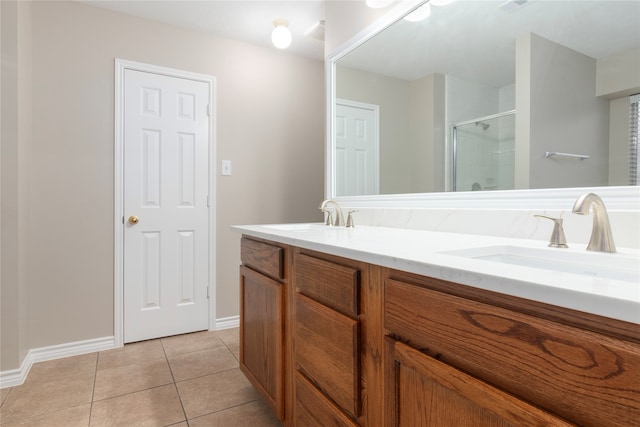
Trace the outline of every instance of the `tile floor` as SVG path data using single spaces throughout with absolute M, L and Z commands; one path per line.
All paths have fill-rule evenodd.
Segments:
M 12 388 L 0 390 L 0 426 L 5 427 L 23 426 L 36 427 L 114 426 L 237 427 L 276 427 L 281 425 L 238 368 L 239 337 L 237 328 L 220 331 L 195 333 L 130 344 L 122 348 L 34 364 L 24 384 Z

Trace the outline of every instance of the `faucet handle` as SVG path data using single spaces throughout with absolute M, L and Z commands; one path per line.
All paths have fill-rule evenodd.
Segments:
M 352 215 L 352 213 L 359 212 L 356 210 L 350 210 L 348 213 L 348 218 L 346 223 L 346 227 L 349 228 L 353 228 L 355 227 Z
M 556 218 L 537 214 L 533 216 L 548 219 L 554 222 L 554 227 L 550 238 L 549 247 L 562 248 L 568 248 L 563 228 L 563 218 Z
M 333 226 L 333 223 L 332 214 L 331 210 L 324 210 L 322 211 L 327 213 L 327 216 L 325 224 L 327 226 Z

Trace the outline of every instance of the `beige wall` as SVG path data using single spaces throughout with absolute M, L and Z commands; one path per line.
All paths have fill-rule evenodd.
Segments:
M 599 96 L 605 96 L 611 99 L 640 93 L 640 49 L 633 49 L 628 51 L 597 60 L 597 71 L 596 94 Z
M 410 83 L 410 99 L 411 135 L 413 174 L 413 184 L 410 192 L 420 193 L 429 192 L 445 192 L 445 166 L 446 102 L 446 90 L 445 75 L 435 73 L 418 79 Z
M 31 64 L 30 4 L 25 2 L 1 1 L 0 6 L 2 23 L 1 46 L 2 55 L 1 80 L 1 125 L 2 133 L 0 138 L 1 164 L 1 205 L 0 298 L 1 303 L 0 312 L 0 371 L 17 368 L 29 349 L 29 259 L 28 255 L 29 241 L 30 214 L 28 193 L 30 180 L 31 132 L 31 98 L 30 94 Z
M 278 51 L 148 21 L 73 2 L 47 2 L 32 3 L 33 109 L 33 153 L 29 176 L 30 190 L 26 190 L 32 211 L 29 226 L 29 289 L 28 311 L 29 347 L 34 348 L 113 335 L 114 111 L 114 57 L 211 75 L 217 77 L 217 164 L 223 159 L 233 160 L 233 176 L 217 176 L 217 260 L 217 318 L 238 315 L 239 235 L 230 231 L 230 225 L 235 224 L 321 220 L 317 206 L 323 195 L 324 89 L 323 63 Z M 16 368 L 15 357 L 1 369 Z
M 598 186 L 606 186 L 608 182 L 608 162 L 609 104 L 607 100 L 596 97 L 596 60 L 534 34 L 528 34 L 518 37 L 516 55 L 516 151 L 516 188 L 544 188 Z M 559 157 L 545 158 L 545 150 L 590 155 L 589 159 L 584 161 Z M 523 174 L 522 166 L 528 154 L 528 175 Z M 528 186 L 524 182 L 528 178 Z

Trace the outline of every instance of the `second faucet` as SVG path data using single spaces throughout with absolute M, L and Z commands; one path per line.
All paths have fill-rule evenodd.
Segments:
M 323 212 L 328 212 L 329 216 L 327 220 L 327 225 L 340 226 L 345 225 L 344 218 L 342 210 L 337 202 L 330 199 L 326 199 L 320 204 L 319 209 Z M 335 212 L 335 220 L 331 221 L 331 212 L 327 209 L 327 205 L 331 205 L 330 204 L 334 206 Z

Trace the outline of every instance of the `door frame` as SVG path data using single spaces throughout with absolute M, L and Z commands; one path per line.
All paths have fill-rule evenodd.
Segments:
M 216 184 L 216 96 L 216 78 L 212 76 L 116 58 L 115 59 L 115 76 L 114 121 L 115 125 L 114 136 L 114 289 L 114 347 L 122 347 L 124 343 L 124 218 L 124 74 L 126 69 L 198 81 L 208 84 L 210 104 L 209 111 L 209 133 L 208 137 L 209 151 L 209 196 L 208 200 L 209 214 L 209 247 L 208 268 L 209 280 L 208 294 L 209 330 L 214 330 L 216 323 Z

